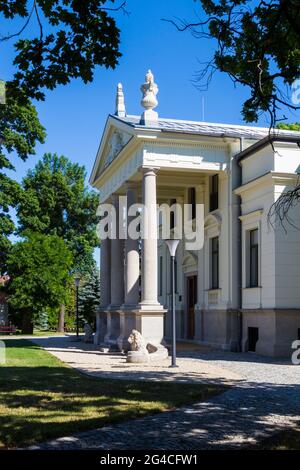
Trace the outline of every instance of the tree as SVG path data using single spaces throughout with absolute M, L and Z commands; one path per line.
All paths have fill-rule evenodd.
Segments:
M 45 131 L 38 119 L 36 109 L 27 98 L 23 98 L 22 104 L 18 104 L 12 97 L 7 87 L 5 104 L 0 104 L 0 274 L 6 272 L 6 260 L 11 244 L 9 236 L 14 232 L 15 228 L 13 221 L 10 215 L 10 209 L 15 206 L 20 200 L 22 191 L 20 185 L 6 174 L 7 170 L 14 170 L 14 167 L 10 161 L 8 156 L 11 152 L 17 154 L 22 160 L 26 160 L 27 156 L 35 153 L 35 145 L 36 141 L 43 142 L 45 137 Z
M 58 85 L 66 85 L 73 78 L 81 78 L 85 83 L 93 81 L 94 70 L 98 65 L 114 69 L 120 56 L 119 47 L 120 38 L 115 20 L 111 15 L 115 12 L 121 10 L 126 13 L 124 1 L 114 8 L 105 7 L 108 0 L 3 0 L 0 3 L 0 12 L 3 30 L 14 28 L 13 33 L 0 35 L 0 43 L 13 39 L 16 53 L 13 63 L 16 72 L 6 83 L 6 103 L 0 105 L 0 273 L 6 271 L 6 258 L 11 244 L 9 238 L 15 229 L 9 210 L 18 203 L 20 196 L 20 186 L 6 174 L 6 170 L 14 169 L 7 155 L 15 151 L 20 158 L 24 160 L 34 152 L 36 142 L 44 142 L 45 132 L 39 121 L 36 111 L 29 99 L 43 100 L 45 96 L 44 89 L 52 90 Z M 29 28 L 35 19 L 38 25 L 38 33 L 35 28 Z M 24 23 L 20 30 L 16 27 L 23 18 Z
M 34 314 L 42 311 L 48 307 L 57 309 L 60 304 L 65 302 L 66 296 L 64 285 L 67 281 L 72 263 L 72 254 L 62 239 L 55 235 L 44 235 L 28 231 L 23 240 L 13 245 L 8 256 L 8 268 L 12 280 L 9 289 L 9 303 L 22 314 L 22 331 L 25 333 L 32 333 L 33 327 L 33 318 Z
M 126 1 L 113 8 L 106 7 L 108 0 L 21 0 L 15 1 L 3 0 L 0 4 L 0 13 L 7 21 L 9 26 L 21 18 L 25 21 L 21 28 L 7 35 L 2 35 L 1 41 L 17 40 L 14 45 L 16 53 L 14 64 L 16 68 L 11 84 L 17 94 L 21 90 L 28 98 L 44 99 L 44 89 L 54 89 L 58 84 L 66 85 L 73 78 L 80 78 L 86 83 L 92 81 L 95 67 L 102 66 L 109 68 L 115 68 L 121 55 L 119 51 L 120 32 L 116 25 L 115 19 L 111 16 L 113 12 L 124 9 Z M 34 21 L 38 22 L 38 30 L 27 27 Z
M 19 233 L 29 230 L 48 235 L 56 235 L 65 241 L 73 256 L 72 270 L 80 271 L 83 275 L 91 271 L 94 266 L 93 253 L 94 249 L 99 243 L 96 233 L 98 199 L 98 195 L 93 191 L 88 190 L 85 186 L 86 169 L 72 162 L 65 157 L 54 154 L 45 154 L 41 161 L 31 170 L 23 180 L 22 186 L 24 190 L 23 196 L 17 208 L 17 214 L 20 226 Z M 60 331 L 63 331 L 64 319 L 64 309 L 62 305 L 60 319 Z
M 86 323 L 92 324 L 95 322 L 96 312 L 100 302 L 100 278 L 99 271 L 96 266 L 95 266 L 92 272 L 86 276 L 83 280 L 79 289 L 79 313 L 81 322 L 83 323 L 88 322 Z
M 242 113 L 245 120 L 249 122 L 257 121 L 259 116 L 263 112 L 269 112 L 271 126 L 276 125 L 278 108 L 285 107 L 296 111 L 300 107 L 289 100 L 285 92 L 285 86 L 290 87 L 299 76 L 300 56 L 300 0 L 261 0 L 257 1 L 249 0 L 200 0 L 205 16 L 194 22 L 179 21 L 165 20 L 174 24 L 181 31 L 190 30 L 196 38 L 212 38 L 216 40 L 216 50 L 213 57 L 199 74 L 199 87 L 206 87 L 217 70 L 227 73 L 234 83 L 238 83 L 249 88 L 250 96 L 243 105 Z
M 279 123 L 276 127 L 283 130 L 287 130 L 296 131 L 300 132 L 300 123 L 296 122 L 294 123 Z

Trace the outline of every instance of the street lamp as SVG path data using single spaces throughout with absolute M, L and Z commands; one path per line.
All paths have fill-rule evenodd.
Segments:
M 168 247 L 171 258 L 171 282 L 172 304 L 172 362 L 170 367 L 178 367 L 176 364 L 176 322 L 175 299 L 175 257 L 176 251 L 180 240 L 174 239 L 166 239 L 165 242 Z
M 78 300 L 79 288 L 81 277 L 79 273 L 76 273 L 74 277 L 74 282 L 76 289 L 76 341 L 79 341 L 79 304 Z

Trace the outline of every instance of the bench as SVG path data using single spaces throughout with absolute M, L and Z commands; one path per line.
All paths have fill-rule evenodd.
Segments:
M 13 326 L 0 326 L 0 334 L 10 334 L 8 335 L 15 333 L 16 331 L 16 330 L 15 326 L 11 325 Z

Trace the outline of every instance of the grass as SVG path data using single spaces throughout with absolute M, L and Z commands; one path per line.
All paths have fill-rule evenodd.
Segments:
M 286 430 L 268 438 L 258 444 L 259 449 L 266 450 L 300 450 L 300 428 L 296 429 L 292 429 Z
M 0 367 L 0 448 L 11 448 L 28 445 L 38 442 L 122 421 L 172 409 L 176 407 L 200 401 L 224 391 L 225 387 L 220 385 L 188 384 L 179 384 L 163 382 L 151 382 L 115 380 L 90 378 L 69 367 L 47 352 L 27 340 L 22 339 L 16 340 L 6 340 L 6 364 Z

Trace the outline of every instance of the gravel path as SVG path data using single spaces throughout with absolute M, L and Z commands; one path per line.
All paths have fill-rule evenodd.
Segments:
M 300 424 L 300 366 L 291 365 L 289 361 L 265 358 L 252 354 L 213 352 L 183 352 L 179 360 L 180 370 L 172 374 L 166 363 L 132 369 L 121 356 L 105 356 L 80 343 L 72 343 L 66 338 L 41 338 L 33 340 L 72 366 L 93 376 L 123 378 L 129 379 L 186 381 L 193 382 L 212 382 L 233 383 L 234 387 L 221 395 L 199 404 L 160 414 L 66 437 L 31 447 L 35 449 L 80 449 L 84 448 L 108 450 L 114 449 L 157 450 L 187 450 L 237 448 L 257 442 L 263 438 L 288 427 Z M 105 371 L 101 368 L 106 361 Z

